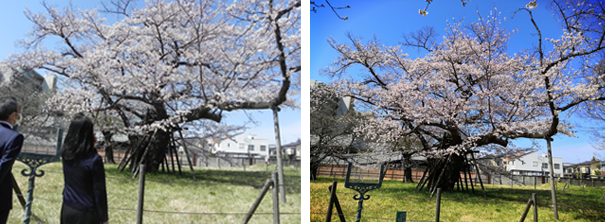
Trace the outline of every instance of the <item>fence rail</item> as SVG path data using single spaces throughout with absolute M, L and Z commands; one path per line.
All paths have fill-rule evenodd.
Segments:
M 452 199 L 446 199 L 439 197 L 440 193 L 435 195 L 439 196 L 434 198 L 426 197 L 396 196 L 372 194 L 367 194 L 374 198 L 378 197 L 395 198 L 405 200 L 405 199 L 422 200 L 431 203 L 435 203 L 435 220 L 411 219 L 406 219 L 406 221 L 419 222 L 425 222 L 444 221 L 439 219 L 441 208 L 443 206 L 443 202 L 461 202 L 466 203 L 469 201 Z M 352 198 L 353 195 L 358 195 L 358 193 L 338 192 L 338 191 L 333 194 L 340 195 L 339 199 L 341 205 L 345 205 L 354 208 L 354 200 L 345 200 L 348 198 Z M 492 204 L 503 204 L 524 205 L 527 203 L 524 198 L 518 201 L 503 202 L 474 201 L 471 203 Z M 350 220 L 356 217 L 357 210 L 353 209 L 345 210 L 346 206 L 342 206 L 343 212 L 342 214 Z M 381 217 L 363 216 L 364 221 L 373 221 L 380 220 L 393 221 L 394 217 Z M 401 209 L 407 211 L 408 216 L 422 213 L 425 217 L 428 214 L 427 211 L 412 210 L 408 208 L 403 208 Z M 530 200 L 532 202 L 533 208 L 534 220 L 537 220 L 537 211 L 535 193 Z M 320 215 L 326 217 L 330 213 L 330 209 L 328 208 L 320 212 L 310 212 L 311 215 Z M 325 198 L 330 197 L 331 193 L 328 189 L 328 191 L 310 191 L 311 194 L 319 194 L 326 195 Z M 524 216 L 525 211 L 520 211 L 519 216 Z M 548 205 L 541 205 L 539 206 L 553 209 Z
M 223 215 L 230 216 L 241 216 L 242 220 L 247 215 L 249 215 L 249 211 L 245 212 L 217 212 L 213 213 L 209 212 L 181 211 L 171 211 L 143 209 L 139 210 L 136 208 L 112 207 L 108 207 L 109 210 L 130 211 L 134 213 L 142 212 L 142 214 L 147 213 L 174 214 L 172 215 L 190 215 L 213 216 L 219 216 Z M 218 183 L 207 183 L 193 182 L 195 183 L 180 181 L 165 181 L 149 179 L 145 179 L 144 182 L 169 183 L 178 183 L 198 186 L 223 185 Z M 40 200 L 52 203 L 56 203 L 59 208 L 61 206 L 62 200 L 42 197 L 38 196 L 33 196 L 33 200 Z M 112 176 L 106 176 L 107 179 L 112 179 L 125 180 L 135 184 L 140 181 L 139 178 L 120 177 Z M 283 215 L 290 216 L 300 216 L 301 212 L 278 212 L 279 217 Z M 254 215 L 260 215 L 265 216 L 269 215 L 276 216 L 275 212 L 267 213 L 269 212 L 254 212 Z M 22 193 L 17 193 L 13 192 L 14 198 L 25 197 L 26 195 Z M 17 169 L 25 168 L 22 164 L 17 164 L 12 168 Z M 45 171 L 45 173 L 62 174 L 62 172 L 54 171 Z M 300 187 L 300 185 L 285 184 L 282 186 L 293 187 Z M 141 197 L 135 196 L 126 200 L 130 200 L 135 201 Z M 33 214 L 33 219 L 43 222 L 41 219 Z M 61 193 L 57 191 L 56 195 L 61 195 Z M 275 186 L 281 186 L 280 184 Z M 145 221 L 146 223 L 151 221 Z
M 524 186 L 545 184 L 551 182 L 547 176 L 512 175 L 508 174 L 492 174 L 481 172 L 480 178 L 484 185 L 490 184 L 493 185 L 508 185 L 515 186 L 524 185 Z M 341 177 L 346 177 L 346 165 L 320 165 L 320 166 L 317 172 L 317 176 Z M 593 187 L 605 187 L 605 180 L 593 178 L 587 179 L 561 178 L 560 183 L 566 183 L 569 181 L 569 185 Z M 384 179 L 389 180 L 399 180 L 403 181 L 404 176 L 404 172 L 402 168 L 388 168 L 385 172 Z M 425 169 L 415 168 L 411 168 L 412 180 L 415 182 L 419 181 Z M 479 185 L 479 178 L 476 172 L 469 172 L 475 186 Z M 368 177 L 378 176 L 378 170 L 366 170 L 364 175 Z M 461 177 L 465 174 L 461 171 Z

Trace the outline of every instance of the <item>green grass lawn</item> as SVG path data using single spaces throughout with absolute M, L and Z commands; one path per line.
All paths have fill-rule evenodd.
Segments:
M 267 179 L 271 177 L 270 171 L 276 166 L 270 166 L 269 171 L 265 171 L 265 164 L 244 168 L 195 168 L 197 181 L 193 181 L 188 167 L 182 168 L 183 176 L 162 173 L 146 174 L 144 213 L 143 219 L 144 223 L 241 223 L 246 214 L 183 214 L 187 213 L 247 213 Z M 119 172 L 116 165 L 105 165 L 108 193 L 109 223 L 135 223 L 138 194 L 138 179 L 132 179 L 132 175 L 128 172 Z M 59 223 L 63 184 L 63 176 L 61 163 L 46 164 L 39 169 L 46 171 L 44 176 L 36 178 L 32 211 L 40 220 L 32 219 L 32 223 Z M 300 223 L 301 218 L 300 213 L 300 169 L 284 168 L 287 203 L 280 203 L 281 223 Z M 272 194 L 269 190 L 249 223 L 273 223 L 272 206 Z M 9 217 L 8 223 L 22 223 L 24 212 L 16 197 L 14 197 L 12 210 Z M 13 169 L 13 173 L 22 191 L 26 195 L 28 180 L 19 172 L 27 166 L 17 161 Z
M 485 185 L 488 200 L 484 200 L 480 186 L 476 186 L 474 195 L 456 191 L 442 193 L 440 221 L 451 222 L 518 222 L 533 192 L 537 194 L 538 208 L 538 222 L 554 222 L 550 185 L 544 184 L 536 187 L 515 185 L 513 189 L 509 186 L 499 186 Z M 394 222 L 397 211 L 407 211 L 407 221 L 435 221 L 436 197 L 431 198 L 427 191 L 417 192 L 416 183 L 405 184 L 398 181 L 384 180 L 381 189 L 370 191 L 371 198 L 363 203 L 362 222 Z M 600 222 L 605 221 L 605 206 L 602 197 L 605 192 L 605 188 L 598 188 L 586 187 L 586 193 L 583 193 L 582 187 L 574 186 L 562 193 L 560 191 L 564 184 L 559 183 L 557 194 L 559 221 L 574 222 Z M 310 205 L 311 221 L 325 221 L 329 196 L 328 186 L 332 184 L 333 178 L 321 177 L 316 182 L 310 184 Z M 357 191 L 344 188 L 344 178 L 335 178 L 338 182 L 337 195 L 347 221 L 354 221 L 359 203 L 353 197 Z M 533 221 L 533 214 L 531 209 L 524 221 Z M 333 209 L 332 221 L 339 221 L 336 209 Z

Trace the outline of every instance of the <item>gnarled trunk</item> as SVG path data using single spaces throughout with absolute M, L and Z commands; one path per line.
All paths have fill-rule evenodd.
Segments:
M 113 144 L 111 141 L 111 139 L 113 135 L 111 132 L 107 131 L 102 131 L 103 137 L 104 135 L 105 151 L 105 161 L 106 163 L 115 164 L 115 162 L 113 152 Z
M 439 188 L 443 191 L 448 191 L 454 189 L 456 183 L 460 175 L 460 171 L 463 166 L 465 161 L 463 156 L 452 154 L 440 159 L 430 159 L 427 161 L 430 168 L 430 172 L 428 176 L 425 181 L 428 181 L 425 189 L 432 192 Z
M 410 163 L 411 159 L 410 160 L 411 154 L 403 154 L 404 162 L 402 166 L 404 172 L 403 178 L 403 182 L 406 183 L 414 183 L 413 179 L 412 178 L 412 172 L 411 167 L 412 167 Z
M 146 165 L 145 168 L 146 173 L 152 173 L 158 170 L 160 165 L 164 160 L 167 151 L 169 150 L 170 136 L 171 133 L 160 130 L 148 133 L 144 136 L 138 136 L 143 141 L 138 141 L 139 145 L 132 146 L 137 148 L 132 152 L 132 158 L 129 164 L 129 169 L 132 173 L 136 170 L 141 163 Z

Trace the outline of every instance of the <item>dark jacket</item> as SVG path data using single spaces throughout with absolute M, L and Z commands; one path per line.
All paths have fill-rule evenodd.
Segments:
M 63 202 L 74 209 L 82 211 L 97 211 L 102 222 L 108 221 L 108 211 L 106 189 L 105 173 L 102 158 L 95 151 L 88 156 L 80 160 L 73 161 L 72 163 L 63 161 L 63 169 L 65 185 L 63 193 Z
M 15 161 L 21 150 L 24 140 L 23 135 L 11 129 L 8 125 L 4 123 L 0 123 L 0 185 L 0 210 L 8 210 L 12 209 L 13 181 L 12 171 L 12 167 Z

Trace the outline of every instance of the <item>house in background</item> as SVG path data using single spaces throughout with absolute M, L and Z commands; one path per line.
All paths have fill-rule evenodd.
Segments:
M 294 142 L 292 143 L 291 143 L 284 145 L 281 147 L 284 153 L 283 155 L 286 155 L 289 160 L 300 160 L 301 158 L 301 142 Z
M 539 155 L 538 150 L 530 153 L 524 154 L 520 154 L 515 157 L 510 157 L 505 159 L 506 167 L 506 171 L 514 175 L 541 175 L 543 174 L 547 176 L 550 172 L 548 157 L 548 154 L 543 154 Z M 563 169 L 563 165 L 562 158 L 553 157 L 553 168 L 555 177 L 562 177 L 564 173 Z
M 564 177 L 569 178 L 575 178 L 577 164 L 567 163 L 563 163 L 564 173 Z
M 232 137 L 233 138 L 216 139 L 210 140 L 209 144 L 211 147 L 211 152 L 215 154 L 228 154 L 234 157 L 240 157 L 244 158 L 249 156 L 255 158 L 266 158 L 269 154 L 269 140 L 263 139 L 257 139 L 256 135 L 249 135 L 247 138 L 244 133 L 243 133 Z
M 599 170 L 603 171 L 600 168 L 601 162 L 599 161 L 589 160 L 591 161 L 587 161 L 577 164 L 576 171 L 576 172 L 580 173 L 585 176 L 586 175 L 594 175 L 594 170 Z

